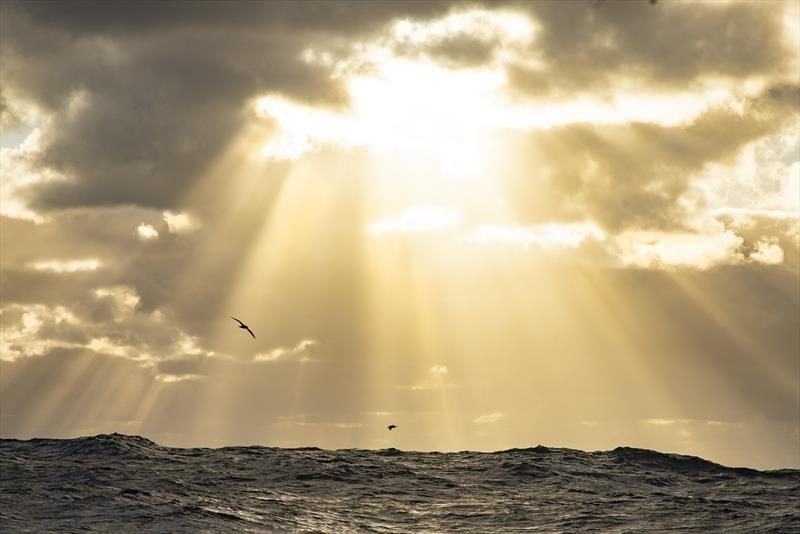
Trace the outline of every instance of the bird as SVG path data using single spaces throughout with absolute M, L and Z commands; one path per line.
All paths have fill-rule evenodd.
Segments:
M 250 328 L 246 325 L 240 320 L 232 316 L 230 317 L 240 324 L 239 328 L 247 330 L 253 338 L 257 338 L 256 337 Z
M 395 428 L 397 428 L 397 425 L 392 424 L 387 427 L 390 431 L 394 429 Z

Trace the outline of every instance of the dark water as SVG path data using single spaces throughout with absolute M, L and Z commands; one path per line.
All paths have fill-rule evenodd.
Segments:
M 391 449 L 376 451 L 232 447 L 216 449 L 165 448 L 141 437 L 116 434 L 66 440 L 0 440 L 0 530 L 15 532 L 476 532 L 738 532 L 800 532 L 800 470 L 762 471 L 728 468 L 698 458 L 627 448 L 591 453 L 575 450 L 538 447 L 491 453 L 417 453 Z

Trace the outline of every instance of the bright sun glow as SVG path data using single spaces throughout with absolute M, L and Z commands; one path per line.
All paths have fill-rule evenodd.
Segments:
M 507 92 L 507 80 L 503 70 L 486 68 L 453 70 L 429 62 L 393 58 L 380 63 L 375 73 L 350 77 L 347 83 L 352 103 L 351 110 L 341 113 L 295 103 L 278 95 L 266 95 L 256 102 L 256 111 L 260 116 L 274 121 L 277 131 L 262 148 L 264 156 L 276 159 L 296 159 L 306 152 L 322 146 L 356 147 L 367 146 L 378 152 L 400 151 L 439 155 L 452 165 L 455 172 L 463 171 L 475 164 L 490 131 L 501 128 L 525 131 L 582 122 L 612 124 L 621 124 L 632 120 L 670 125 L 678 124 L 691 119 L 710 105 L 737 102 L 740 96 L 727 89 L 710 87 L 706 90 L 665 95 L 632 92 L 604 100 L 580 97 L 567 102 L 522 103 L 514 101 Z M 749 85 L 748 93 L 756 91 L 761 85 L 754 83 Z
M 431 64 L 397 60 L 382 65 L 377 75 L 356 77 L 348 82 L 353 108 L 345 115 L 298 105 L 276 96 L 268 96 L 258 100 L 257 109 L 260 114 L 277 122 L 278 132 L 263 148 L 263 155 L 278 159 L 294 159 L 317 146 L 367 146 L 378 152 L 413 152 L 418 155 L 438 155 L 454 174 L 464 174 L 477 167 L 483 132 L 492 125 L 502 108 L 498 91 L 505 81 L 500 73 L 487 70 L 450 71 Z

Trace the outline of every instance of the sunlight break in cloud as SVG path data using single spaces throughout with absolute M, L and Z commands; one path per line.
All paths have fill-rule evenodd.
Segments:
M 308 47 L 301 56 L 307 64 L 332 70 L 336 79 L 343 81 L 352 103 L 346 111 L 336 111 L 292 101 L 279 94 L 266 94 L 255 101 L 255 114 L 274 122 L 275 130 L 261 151 L 265 156 L 277 159 L 296 159 L 306 152 L 322 146 L 366 146 L 379 151 L 390 149 L 412 149 L 418 153 L 435 152 L 448 157 L 470 158 L 482 146 L 481 135 L 500 128 L 527 131 L 578 123 L 613 124 L 640 122 L 675 125 L 691 120 L 712 106 L 732 105 L 741 107 L 746 98 L 763 88 L 759 83 L 721 84 L 720 80 L 698 80 L 689 91 L 660 91 L 633 77 L 619 80 L 621 89 L 610 95 L 575 94 L 572 98 L 521 98 L 513 81 L 509 77 L 509 69 L 521 68 L 546 78 L 557 68 L 531 55 L 531 44 L 537 37 L 539 23 L 521 12 L 470 8 L 433 20 L 417 21 L 406 19 L 397 21 L 381 35 L 359 41 L 340 54 Z
M 447 230 L 459 226 L 461 222 L 461 214 L 457 211 L 450 208 L 439 206 L 431 206 L 429 207 L 413 207 L 398 216 L 382 218 L 371 223 L 367 226 L 367 231 L 371 234 L 376 236 L 410 234 Z

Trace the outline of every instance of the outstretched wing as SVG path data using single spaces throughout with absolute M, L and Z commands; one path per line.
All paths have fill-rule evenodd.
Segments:
M 240 320 L 232 316 L 230 316 L 233 320 L 237 321 L 241 326 L 245 326 L 243 322 Z
M 245 326 L 245 329 L 250 333 L 253 338 L 255 338 L 256 337 L 252 331 L 251 331 L 249 327 Z

